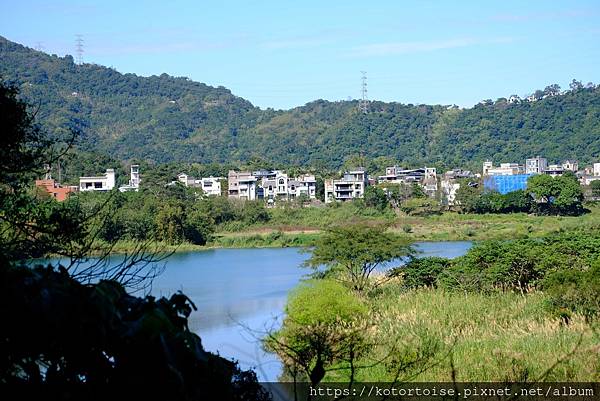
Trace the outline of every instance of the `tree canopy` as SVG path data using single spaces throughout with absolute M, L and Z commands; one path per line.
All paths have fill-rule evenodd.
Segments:
M 268 163 L 339 168 L 346 162 L 364 160 L 371 171 L 381 171 L 381 166 L 394 161 L 404 164 L 479 169 L 484 160 L 491 159 L 520 162 L 536 154 L 542 154 L 550 160 L 578 159 L 581 163 L 591 163 L 600 152 L 600 88 L 590 85 L 574 84 L 566 94 L 555 84 L 537 92 L 536 102 L 483 102 L 471 108 L 462 109 L 440 105 L 417 105 L 371 101 L 369 114 L 358 113 L 358 101 L 314 101 L 290 110 L 261 110 L 222 87 L 214 87 L 165 74 L 147 77 L 119 73 L 113 69 L 91 64 L 76 65 L 71 56 L 59 57 L 38 52 L 0 37 L 0 75 L 18 84 L 24 97 L 40 107 L 36 117 L 55 136 L 72 129 L 81 132 L 78 143 L 82 149 L 106 152 L 120 160 L 146 160 L 154 162 L 189 161 L 204 163 L 232 163 L 256 161 L 264 167 Z
M 354 225 L 348 225 L 329 229 L 322 237 L 317 240 L 315 245 L 311 252 L 311 257 L 305 262 L 306 266 L 316 269 L 324 265 L 332 269 L 340 269 L 342 274 L 340 279 L 348 284 L 355 290 L 362 291 L 370 285 L 370 276 L 378 267 L 382 267 L 385 263 L 400 258 L 410 256 L 414 253 L 409 241 L 404 238 L 386 231 L 386 227 L 382 226 L 371 227 L 364 225 Z

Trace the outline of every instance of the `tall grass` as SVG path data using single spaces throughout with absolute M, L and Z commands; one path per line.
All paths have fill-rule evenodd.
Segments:
M 386 360 L 407 358 L 429 346 L 436 354 L 423 366 L 406 370 L 400 378 L 418 381 L 451 381 L 453 370 L 457 381 L 531 381 L 539 379 L 547 381 L 600 381 L 600 336 L 580 316 L 576 317 L 566 326 L 546 312 L 544 294 L 534 293 L 523 296 L 514 293 L 480 294 L 471 293 L 467 294 L 445 292 L 441 290 L 422 290 L 404 291 L 399 285 L 389 284 L 374 298 L 366 300 L 371 306 L 372 337 L 378 345 L 368 360 L 360 361 L 357 365 L 367 366 L 380 359 L 385 361 L 359 371 L 357 379 L 363 381 L 391 381 L 393 374 Z M 387 355 L 395 345 L 399 356 Z M 331 379 L 343 380 L 339 373 Z M 555 369 L 547 370 L 556 364 Z

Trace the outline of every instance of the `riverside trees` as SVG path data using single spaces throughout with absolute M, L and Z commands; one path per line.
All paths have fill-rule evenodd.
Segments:
M 21 398 L 78 399 L 137 398 L 156 400 L 222 399 L 226 400 L 267 399 L 253 372 L 240 370 L 237 364 L 203 350 L 200 338 L 189 330 L 186 320 L 195 306 L 185 295 L 178 293 L 169 298 L 137 297 L 127 294 L 126 289 L 143 287 L 157 270 L 144 268 L 160 259 L 140 245 L 117 266 L 81 263 L 94 246 L 94 241 L 110 218 L 112 211 L 104 200 L 88 214 L 75 199 L 61 203 L 36 197 L 28 189 L 28 181 L 47 160 L 50 143 L 34 124 L 25 104 L 17 99 L 17 91 L 0 83 L 0 128 L 4 140 L 0 167 L 0 313 L 4 317 L 0 332 L 0 381 L 4 390 L 11 385 L 17 386 Z M 50 254 L 64 255 L 70 261 L 62 266 L 25 265 L 24 260 Z M 116 236 L 100 250 L 105 252 L 100 258 L 107 255 Z

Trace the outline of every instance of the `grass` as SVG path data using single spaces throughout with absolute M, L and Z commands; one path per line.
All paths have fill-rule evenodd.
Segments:
M 422 290 L 405 291 L 397 284 L 390 283 L 376 297 L 366 300 L 371 308 L 371 322 L 373 326 L 370 336 L 378 345 L 368 358 L 356 364 L 368 365 L 379 359 L 384 359 L 394 344 L 398 349 L 393 360 L 406 362 L 414 361 L 418 356 L 433 352 L 433 357 L 424 364 L 417 363 L 402 374 L 399 379 L 425 382 L 452 381 L 452 363 L 457 381 L 531 381 L 538 379 L 549 381 L 600 381 L 600 332 L 594 332 L 582 317 L 577 317 L 567 326 L 548 313 L 544 306 L 544 295 L 538 292 L 522 296 L 514 293 L 482 294 L 451 293 L 440 290 Z M 394 378 L 389 358 L 386 362 L 358 371 L 357 380 L 367 382 L 388 381 Z M 326 377 L 326 381 L 344 380 L 342 370 L 331 377 Z M 555 364 L 555 368 L 548 371 Z
M 337 224 L 346 224 L 354 222 L 361 222 L 369 224 L 389 223 L 391 232 L 406 235 L 416 241 L 482 240 L 487 239 L 508 239 L 534 237 L 540 237 L 555 232 L 567 231 L 579 228 L 591 230 L 600 230 L 600 207 L 590 207 L 591 213 L 576 217 L 536 216 L 522 213 L 510 214 L 490 214 L 480 215 L 451 212 L 426 217 L 402 215 L 395 215 L 390 212 L 381 214 L 349 203 L 335 207 L 289 208 L 273 209 L 269 211 L 271 218 L 269 222 L 247 226 L 227 225 L 219 227 L 218 231 L 224 238 L 230 235 L 243 236 L 266 235 L 275 232 L 289 233 L 288 236 L 300 232 L 309 232 L 316 237 L 320 231 Z
M 369 209 L 360 208 L 355 204 L 348 203 L 333 207 L 287 208 L 269 209 L 270 221 L 266 223 L 245 225 L 235 222 L 219 226 L 213 240 L 204 246 L 187 243 L 176 245 L 161 243 L 155 244 L 158 249 L 169 251 L 194 251 L 215 248 L 240 248 L 309 246 L 320 236 L 323 230 L 337 224 L 363 223 L 370 224 L 390 224 L 390 231 L 417 241 L 442 241 L 467 240 L 507 239 L 539 237 L 556 232 L 569 231 L 574 229 L 600 230 L 600 207 L 590 207 L 591 213 L 576 217 L 536 216 L 521 213 L 515 214 L 492 214 L 480 215 L 451 212 L 425 217 L 401 215 L 396 216 L 390 211 L 382 214 Z M 133 241 L 121 241 L 115 246 L 114 253 L 130 252 L 137 244 Z
M 209 245 L 210 247 L 223 248 L 247 248 L 270 247 L 297 247 L 310 246 L 319 235 L 319 233 L 311 232 L 291 232 L 285 233 L 281 231 L 271 231 L 263 234 L 259 233 L 247 234 L 235 234 L 227 233 L 217 236 Z

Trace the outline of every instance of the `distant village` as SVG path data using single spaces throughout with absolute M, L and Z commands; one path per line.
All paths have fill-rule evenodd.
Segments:
M 373 177 L 362 167 L 347 170 L 339 178 L 324 180 L 324 203 L 341 202 L 363 198 L 366 188 L 371 185 L 396 184 L 418 184 L 429 197 L 439 197 L 448 207 L 456 203 L 456 195 L 462 183 L 473 186 L 483 183 L 484 189 L 505 194 L 513 191 L 526 189 L 528 178 L 536 174 L 546 174 L 552 176 L 559 176 L 569 171 L 575 174 L 582 186 L 589 186 L 593 181 L 600 180 L 600 162 L 580 169 L 578 162 L 574 160 L 566 160 L 559 164 L 549 164 L 546 158 L 538 156 L 526 159 L 525 164 L 513 163 L 502 163 L 495 167 L 492 161 L 484 161 L 481 174 L 459 169 L 450 170 L 439 176 L 435 168 L 427 167 L 412 169 L 406 169 L 396 166 L 387 167 L 384 175 Z M 199 189 L 207 196 L 227 196 L 232 199 L 249 200 L 262 200 L 270 207 L 281 201 L 302 200 L 308 203 L 317 199 L 317 181 L 315 175 L 307 174 L 291 177 L 283 170 L 270 170 L 240 171 L 230 170 L 227 177 L 209 177 L 195 178 L 183 172 L 178 175 L 176 180 L 166 185 L 180 185 Z M 45 179 L 37 180 L 35 184 L 59 201 L 64 201 L 72 192 L 111 191 L 116 187 L 115 169 L 107 169 L 103 175 L 79 177 L 79 186 L 63 186 L 53 180 L 48 167 Z M 128 184 L 117 187 L 120 192 L 138 191 L 141 183 L 140 166 L 136 164 L 130 166 L 130 178 Z

